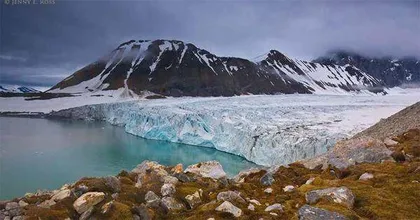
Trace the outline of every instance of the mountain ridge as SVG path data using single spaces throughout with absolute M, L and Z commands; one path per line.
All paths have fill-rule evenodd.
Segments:
M 12 86 L 0 85 L 0 93 L 36 93 L 41 92 L 33 88 L 25 86 L 21 86 L 15 85 L 17 86 Z
M 383 92 L 382 83 L 357 68 L 348 65 L 344 66 L 321 64 L 289 58 L 277 50 L 270 50 L 265 59 L 255 62 L 246 59 L 235 57 L 219 57 L 204 49 L 198 48 L 193 44 L 175 40 L 130 40 L 119 45 L 115 50 L 96 61 L 84 67 L 51 88 L 48 92 L 69 93 L 94 92 L 94 91 L 123 89 L 132 94 L 138 94 L 145 90 L 168 96 L 229 96 L 245 94 L 253 94 L 300 93 L 304 94 L 315 93 Z
M 318 58 L 312 61 L 327 64 L 345 65 L 348 64 L 355 66 L 361 70 L 368 73 L 374 77 L 382 81 L 384 85 L 391 87 L 398 86 L 402 86 L 406 84 L 420 84 L 420 61 L 413 56 L 407 56 L 398 58 L 390 56 L 377 57 L 365 56 L 352 51 L 342 50 L 333 50 Z

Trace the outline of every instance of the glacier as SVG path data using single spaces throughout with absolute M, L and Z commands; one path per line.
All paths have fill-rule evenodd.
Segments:
M 127 132 L 144 138 L 169 141 L 199 146 L 215 148 L 222 151 L 238 155 L 258 164 L 266 166 L 288 164 L 298 160 L 315 156 L 324 153 L 335 144 L 337 140 L 348 137 L 372 125 L 381 119 L 387 117 L 409 105 L 419 101 L 419 93 L 409 94 L 378 96 L 320 95 L 266 95 L 223 97 L 190 97 L 108 103 L 89 105 L 50 112 L 51 117 L 62 117 L 85 120 L 103 120 L 115 125 L 124 127 Z

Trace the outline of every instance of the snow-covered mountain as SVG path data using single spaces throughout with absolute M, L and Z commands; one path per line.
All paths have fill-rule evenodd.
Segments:
M 41 92 L 37 90 L 30 87 L 20 86 L 10 86 L 0 85 L 0 93 L 34 93 Z
M 276 50 L 272 50 L 257 61 L 252 61 L 240 58 L 230 57 L 219 57 L 203 49 L 198 48 L 193 44 L 172 40 L 132 40 L 122 44 L 109 54 L 79 70 L 50 89 L 49 92 L 66 93 L 74 93 L 91 92 L 103 90 L 114 90 L 124 88 L 126 94 L 139 94 L 145 90 L 160 94 L 172 96 L 230 96 L 244 94 L 307 93 L 341 93 L 367 91 L 374 92 L 383 92 L 381 83 L 373 77 L 350 65 L 343 66 L 335 65 L 328 65 L 291 59 Z
M 399 86 L 406 84 L 411 84 L 420 85 L 420 60 L 413 57 L 406 57 L 398 59 L 389 57 L 376 58 L 372 57 L 363 56 L 359 54 L 341 50 L 331 52 L 313 61 L 329 65 L 327 64 L 346 65 L 352 65 L 382 81 L 386 85 L 390 87 Z

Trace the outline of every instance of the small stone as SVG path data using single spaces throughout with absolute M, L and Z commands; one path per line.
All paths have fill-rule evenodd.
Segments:
M 55 201 L 51 199 L 52 200 L 46 200 L 38 205 L 40 207 L 45 208 L 49 208 L 57 203 Z
M 20 215 L 21 216 L 16 216 L 11 219 L 13 220 L 24 220 L 24 217 Z
M 138 177 L 136 182 L 135 185 L 136 188 L 141 188 L 142 186 L 141 177 Z
M 118 178 L 114 176 L 108 176 L 103 178 L 105 182 L 105 185 L 111 188 L 113 192 L 120 192 L 121 188 L 121 184 Z
M 92 214 L 94 210 L 94 209 L 93 205 L 92 207 L 90 207 L 87 211 L 83 212 L 81 216 L 80 215 L 79 220 L 88 220 L 89 218 Z
M 267 172 L 266 174 L 261 177 L 260 182 L 262 185 L 267 186 L 271 186 L 275 180 L 273 177 L 272 173 Z
M 260 206 L 262 204 L 260 202 L 254 199 L 252 199 L 248 201 L 256 205 Z
M 286 186 L 283 188 L 284 193 L 285 192 L 293 192 L 295 188 L 294 186 L 290 185 Z
M 183 171 L 183 165 L 182 164 L 178 164 L 172 168 L 171 171 L 173 174 L 180 173 L 184 172 Z
M 263 191 L 266 193 L 267 193 L 271 194 L 273 191 L 273 189 L 271 188 L 267 188 Z
M 165 197 L 161 199 L 161 204 L 164 209 L 168 211 L 176 211 L 180 210 L 185 209 L 185 207 L 182 203 L 178 202 L 175 198 L 171 197 Z
M 173 184 L 168 183 L 164 184 L 161 188 L 161 192 L 162 196 L 172 196 L 176 191 L 175 185 Z
M 25 192 L 24 197 L 31 197 L 35 195 L 34 193 L 26 193 Z
M 386 146 L 390 147 L 394 146 L 398 144 L 399 143 L 389 138 L 385 138 L 384 143 Z
M 265 209 L 266 212 L 270 212 L 276 210 L 281 211 L 279 212 L 283 212 L 283 206 L 281 204 L 277 203 L 274 204 L 269 206 Z
M 133 220 L 141 220 L 140 216 L 139 216 L 135 214 L 133 216 Z
M 213 218 L 209 218 L 206 220 L 216 220 Z
M 89 189 L 88 188 L 86 185 L 81 184 L 81 185 L 76 186 L 73 190 L 75 195 L 77 196 L 75 197 L 78 197 L 82 195 L 87 192 L 88 192 Z
M 236 217 L 240 217 L 242 214 L 242 210 L 235 206 L 230 202 L 228 201 L 224 201 L 222 204 L 215 209 L 217 211 L 230 213 Z
M 20 207 L 24 207 L 28 205 L 30 205 L 23 200 L 20 200 L 19 203 L 18 203 Z
M 146 205 L 149 207 L 158 207 L 160 203 L 160 197 L 156 195 L 153 191 L 148 191 L 145 196 Z
M 305 205 L 300 208 L 298 212 L 299 220 L 323 220 L 327 219 L 332 220 L 344 220 L 348 219 L 344 216 L 338 213 L 314 207 L 307 205 Z
M 224 201 L 235 202 L 239 202 L 245 204 L 246 204 L 246 201 L 242 198 L 238 192 L 232 191 L 226 191 L 224 192 L 220 192 L 217 196 L 217 201 Z
M 189 195 L 188 194 L 185 198 L 189 205 L 191 209 L 195 207 L 197 207 L 195 206 L 201 203 L 200 194 L 201 193 L 197 191 L 193 194 Z
M 73 204 L 74 209 L 80 214 L 81 214 L 86 211 L 90 208 L 94 206 L 104 200 L 105 196 L 106 195 L 102 192 L 88 192 L 79 197 Z
M 114 193 L 110 196 L 115 200 L 118 198 L 119 194 L 120 193 Z
M 55 193 L 51 199 L 57 202 L 67 198 L 71 196 L 71 190 L 67 189 L 66 189 L 58 191 L 56 194 Z
M 252 211 L 254 211 L 255 210 L 255 206 L 253 204 L 249 204 L 247 208 Z
M 305 184 L 309 185 L 312 184 L 315 179 L 316 178 L 312 177 L 311 178 L 307 180 Z
M 320 199 L 324 197 L 336 203 L 345 205 L 347 207 L 351 209 L 353 207 L 354 203 L 354 196 L 350 189 L 346 187 L 330 187 L 332 188 L 328 188 L 319 190 L 314 190 L 307 193 L 306 194 L 306 200 L 308 204 L 313 204 L 317 203 Z
M 206 161 L 208 162 L 203 162 L 196 164 L 188 166 L 184 173 L 191 173 L 202 176 L 203 177 L 207 177 L 215 179 L 225 178 L 226 174 L 221 164 L 217 161 Z
M 270 212 L 269 214 L 274 216 L 278 216 L 278 214 L 273 212 Z
M 362 174 L 359 178 L 359 180 L 368 180 L 374 178 L 373 174 L 369 173 L 366 173 Z

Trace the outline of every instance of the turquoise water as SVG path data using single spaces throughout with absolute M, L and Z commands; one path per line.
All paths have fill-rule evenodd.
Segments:
M 227 173 L 233 175 L 244 169 L 256 166 L 256 165 L 238 156 L 222 152 L 209 148 L 144 139 L 126 133 L 123 128 L 112 126 L 106 123 L 26 118 L 0 117 L 0 199 L 7 199 L 22 196 L 27 192 L 34 192 L 38 189 L 53 189 L 61 187 L 63 184 L 73 182 L 84 176 L 99 176 L 114 175 L 123 169 L 130 170 L 140 163 L 145 160 L 153 160 L 165 165 L 175 165 L 180 162 L 185 166 L 202 161 L 213 160 L 219 160 Z

